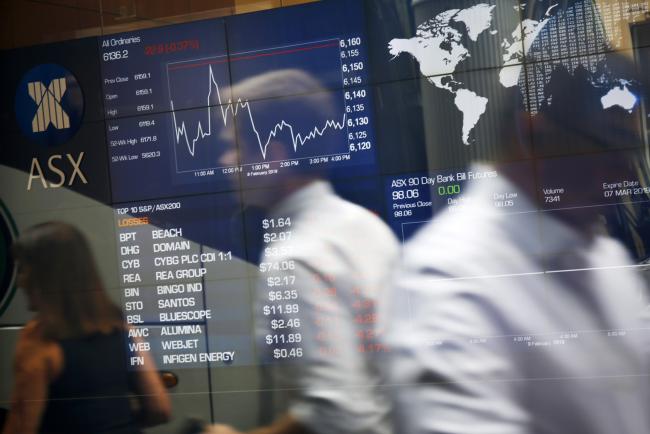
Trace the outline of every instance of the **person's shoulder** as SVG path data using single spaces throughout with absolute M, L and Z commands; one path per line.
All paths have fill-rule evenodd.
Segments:
M 371 236 L 367 241 L 378 240 L 389 242 L 396 241 L 394 235 L 384 221 L 374 212 L 360 205 L 350 202 L 339 197 L 335 197 L 331 203 L 330 214 L 328 219 L 333 226 L 331 227 L 345 228 L 348 234 L 356 234 L 359 236 Z
M 293 227 L 294 237 L 291 244 L 306 248 L 306 250 L 321 249 L 327 246 L 347 247 L 352 246 L 359 248 L 370 245 L 380 244 L 389 250 L 398 243 L 392 232 L 380 217 L 371 211 L 357 204 L 348 201 L 334 194 L 324 195 L 324 197 L 299 216 L 298 225 Z
M 591 251 L 598 256 L 606 256 L 607 260 L 614 263 L 611 265 L 628 265 L 632 263 L 632 258 L 629 251 L 625 247 L 622 242 L 612 237 L 605 235 L 599 235 L 594 238 Z
M 43 327 L 41 322 L 37 319 L 32 319 L 26 323 L 22 330 L 21 335 L 27 338 L 43 338 Z
M 21 333 L 16 350 L 15 362 L 17 368 L 29 370 L 45 366 L 53 369 L 58 372 L 63 361 L 63 355 L 61 347 L 57 342 L 46 337 L 44 333 L 44 327 L 40 321 L 33 319 L 26 324 Z
M 27 322 L 21 331 L 19 338 L 18 349 L 22 346 L 31 346 L 39 344 L 45 344 L 49 342 L 45 337 L 42 323 L 37 319 L 33 319 Z
M 403 251 L 402 262 L 404 266 L 424 272 L 428 270 L 437 270 L 449 276 L 462 277 L 469 275 L 481 275 L 496 272 L 494 269 L 516 257 L 521 243 L 519 240 L 514 240 L 502 217 L 495 215 L 486 215 L 474 218 L 466 212 L 452 213 L 446 212 L 424 225 L 406 244 Z

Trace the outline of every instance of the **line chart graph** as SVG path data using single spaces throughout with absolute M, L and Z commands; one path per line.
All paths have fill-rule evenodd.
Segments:
M 297 152 L 299 146 L 304 146 L 307 142 L 323 135 L 329 130 L 345 130 L 347 114 L 343 113 L 342 121 L 326 120 L 322 128 L 315 126 L 306 135 L 295 131 L 294 126 L 284 120 L 278 121 L 264 139 L 255 124 L 250 102 L 239 98 L 234 102 L 230 99 L 224 104 L 218 83 L 216 81 L 212 67 L 209 65 L 209 90 L 207 98 L 207 127 L 203 128 L 201 121 L 197 123 L 195 136 L 191 138 L 187 131 L 186 123 L 182 120 L 179 127 L 173 101 L 170 101 L 175 135 L 176 144 L 184 142 L 190 155 L 195 158 L 197 141 L 204 139 L 212 135 L 212 128 L 213 108 L 219 110 L 224 127 L 228 127 L 228 117 L 236 118 L 239 114 L 239 110 L 245 110 L 245 114 L 248 118 L 253 131 L 257 139 L 257 143 L 263 160 L 267 158 L 268 147 L 272 139 L 278 136 L 284 129 L 288 129 L 291 140 L 293 151 Z M 218 104 L 214 108 L 210 103 L 213 89 L 216 93 Z
M 257 165 L 270 162 L 270 147 L 282 143 L 286 148 L 286 159 L 318 159 L 332 155 L 349 154 L 349 130 L 357 120 L 347 105 L 342 81 L 341 42 L 334 39 L 246 52 L 228 56 L 187 60 L 168 64 L 167 69 L 173 144 L 177 173 L 211 169 L 223 169 L 227 166 L 221 161 L 222 154 L 233 147 L 233 137 L 244 138 L 239 145 L 252 148 L 240 153 L 240 165 Z M 319 89 L 329 88 L 328 97 L 340 103 L 337 115 L 322 113 L 317 110 L 306 114 L 301 99 L 310 95 L 273 95 L 263 98 L 252 96 L 231 96 L 229 85 L 271 70 L 297 69 L 311 75 L 324 85 Z

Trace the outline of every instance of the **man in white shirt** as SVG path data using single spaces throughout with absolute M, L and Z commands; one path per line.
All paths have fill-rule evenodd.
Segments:
M 585 236 L 557 218 L 542 214 L 538 223 L 543 228 L 544 240 L 540 238 L 535 220 L 494 211 L 490 193 L 480 184 L 466 194 L 477 199 L 456 213 L 446 213 L 420 232 L 405 250 L 403 264 L 384 308 L 387 333 L 386 342 L 392 351 L 389 366 L 389 392 L 394 396 L 396 429 L 405 433 L 648 433 L 647 365 L 638 346 L 639 328 L 636 318 L 640 310 L 637 295 L 643 284 L 630 266 L 630 259 L 619 243 L 602 236 Z M 505 191 L 518 191 L 504 178 L 497 187 Z
M 269 179 L 269 188 L 244 191 L 247 203 L 267 210 L 265 218 L 279 229 L 267 231 L 275 242 L 267 244 L 260 260 L 260 275 L 255 303 L 257 335 L 263 363 L 270 364 L 273 381 L 270 387 L 277 392 L 285 391 L 285 407 L 273 423 L 251 431 L 264 434 L 323 433 L 388 434 L 389 403 L 379 389 L 380 375 L 373 358 L 380 349 L 374 338 L 375 315 L 374 308 L 380 289 L 387 281 L 398 256 L 398 243 L 389 228 L 374 214 L 337 196 L 332 187 L 314 168 L 308 171 L 286 169 Z M 316 118 L 330 119 L 331 97 L 318 81 L 303 71 L 285 70 L 264 74 L 246 80 L 233 88 L 233 94 L 259 98 L 308 92 L 307 96 L 292 101 L 293 106 L 303 104 L 299 110 Z M 279 133 L 268 146 L 267 161 L 287 160 L 291 144 L 283 141 Z M 234 149 L 225 157 L 227 165 L 246 160 L 247 145 L 240 143 L 239 155 Z M 215 424 L 208 432 L 215 434 L 235 433 L 234 428 Z
M 302 348 L 303 353 L 300 359 L 288 365 L 281 362 L 276 368 L 276 384 L 280 387 L 293 389 L 289 396 L 289 415 L 312 432 L 333 433 L 388 433 L 388 404 L 378 389 L 379 377 L 371 355 L 374 307 L 380 288 L 385 284 L 397 258 L 397 243 L 385 225 L 367 210 L 343 200 L 334 193 L 330 185 L 323 181 L 314 181 L 290 195 L 273 209 L 270 218 L 291 220 L 291 240 L 280 243 L 277 247 L 285 252 L 278 256 L 265 255 L 260 262 L 266 264 L 291 262 L 296 268 L 265 275 L 265 277 L 295 277 L 299 315 L 280 315 L 284 319 L 300 318 L 300 326 L 294 330 L 302 335 L 302 342 L 294 347 Z M 261 304 L 267 303 L 269 289 L 261 279 L 257 301 Z M 267 318 L 259 322 L 258 336 L 269 334 Z
M 474 182 L 458 201 L 464 204 L 455 211 L 443 211 L 406 245 L 402 263 L 387 297 L 381 300 L 380 319 L 391 354 L 387 366 L 388 390 L 393 399 L 395 430 L 402 433 L 597 434 L 650 432 L 648 361 L 644 350 L 649 328 L 639 320 L 643 307 L 637 294 L 645 287 L 622 244 L 598 233 L 598 222 L 609 207 L 591 207 L 537 212 L 536 191 L 532 170 L 514 170 L 512 165 L 498 169 L 498 179 Z M 605 113 L 588 91 L 594 87 L 577 77 L 559 73 L 551 84 L 553 102 L 531 120 L 538 149 L 606 149 L 628 137 L 624 111 Z M 592 188 L 594 179 L 621 179 L 624 167 L 613 157 L 600 167 L 578 166 L 567 172 L 552 170 L 553 164 L 538 166 L 537 179 L 553 179 L 557 185 L 583 196 L 585 203 L 602 203 L 602 192 Z M 495 207 L 494 194 L 505 192 L 517 197 L 523 212 L 509 213 Z M 510 129 L 529 133 L 526 115 L 519 112 L 514 119 L 523 119 Z M 494 165 L 473 165 L 473 172 L 494 172 Z M 606 122 L 612 115 L 622 122 Z M 512 124 L 512 113 L 503 117 Z M 521 139 L 513 134 L 508 140 Z M 512 153 L 513 160 L 523 157 Z

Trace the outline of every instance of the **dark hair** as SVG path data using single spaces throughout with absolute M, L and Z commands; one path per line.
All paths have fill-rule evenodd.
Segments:
M 99 332 L 108 333 L 123 326 L 123 318 L 120 310 L 108 297 L 101 282 L 91 250 L 83 234 L 77 229 L 69 224 L 58 222 L 49 222 L 34 226 L 26 230 L 13 245 L 12 252 L 19 268 L 27 272 L 29 287 L 39 299 L 39 321 L 45 337 L 58 339 L 79 337 Z

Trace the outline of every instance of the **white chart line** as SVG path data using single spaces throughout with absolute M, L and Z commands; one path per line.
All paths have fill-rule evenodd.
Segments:
M 286 128 L 290 133 L 294 152 L 297 152 L 298 146 L 304 146 L 305 143 L 318 137 L 322 137 L 328 129 L 343 130 L 346 126 L 347 113 L 344 113 L 341 122 L 333 120 L 327 120 L 322 128 L 316 126 L 306 135 L 294 132 L 293 126 L 284 120 L 276 124 L 268 134 L 265 141 L 256 126 L 249 101 L 238 98 L 234 104 L 231 98 L 224 107 L 219 86 L 215 78 L 211 65 L 209 65 L 209 90 L 207 98 L 207 108 L 208 120 L 207 129 L 204 131 L 201 121 L 198 122 L 196 136 L 190 141 L 184 120 L 178 127 L 173 101 L 170 101 L 175 133 L 176 144 L 180 143 L 183 138 L 189 153 L 194 157 L 196 149 L 196 142 L 212 135 L 212 107 L 209 101 L 215 88 L 224 128 L 228 126 L 229 112 L 235 118 L 239 113 L 240 109 L 247 111 L 252 129 L 256 136 L 260 152 L 264 160 L 266 160 L 268 147 L 272 139 Z

